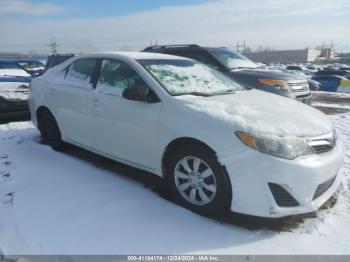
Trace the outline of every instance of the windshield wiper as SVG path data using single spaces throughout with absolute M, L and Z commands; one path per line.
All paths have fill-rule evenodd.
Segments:
M 175 94 L 175 96 L 188 95 L 200 96 L 207 97 L 218 95 L 232 94 L 236 92 L 235 91 L 233 88 L 232 90 L 228 90 L 219 92 L 207 93 L 195 92 L 181 93 Z
M 202 96 L 207 97 L 212 95 L 213 94 L 209 94 L 198 92 L 186 92 L 182 93 L 178 93 L 173 95 L 175 96 L 190 95 L 198 96 Z
M 255 69 L 259 67 L 231 67 L 233 68 L 229 68 L 229 70 L 240 69 Z
M 232 94 L 236 93 L 236 90 L 228 90 L 224 91 L 215 93 L 212 93 L 212 95 L 221 95 Z

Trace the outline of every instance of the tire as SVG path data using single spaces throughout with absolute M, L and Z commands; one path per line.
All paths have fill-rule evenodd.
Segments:
M 215 153 L 203 146 L 197 145 L 188 145 L 175 150 L 166 161 L 166 179 L 170 190 L 176 202 L 185 207 L 197 213 L 209 216 L 217 215 L 221 215 L 225 213 L 229 210 L 231 204 L 232 194 L 230 181 L 226 172 L 216 158 Z M 185 165 L 187 161 L 188 166 Z
M 49 145 L 53 149 L 58 151 L 62 149 L 64 144 L 61 137 L 61 133 L 59 129 L 58 125 L 54 117 L 49 110 L 44 110 L 39 114 L 38 119 L 38 123 L 39 131 L 40 131 L 43 142 L 45 144 Z

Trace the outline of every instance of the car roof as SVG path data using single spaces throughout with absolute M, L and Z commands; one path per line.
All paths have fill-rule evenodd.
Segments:
M 122 52 L 102 52 L 90 54 L 83 55 L 86 56 L 93 55 L 98 57 L 99 56 L 104 55 L 121 57 L 134 59 L 136 60 L 143 59 L 141 60 L 147 59 L 151 60 L 152 59 L 175 59 L 188 60 L 192 60 L 187 58 L 172 55 L 156 53 L 146 52 L 134 52 L 124 51 Z
M 188 50 L 196 49 L 201 50 L 199 49 L 206 50 L 212 50 L 229 49 L 226 47 L 213 47 L 201 46 L 194 44 L 190 44 L 188 45 L 167 45 L 150 47 L 146 47 L 143 51 L 149 51 L 149 52 L 157 50 L 157 51 L 176 50 L 183 50 L 181 49 Z

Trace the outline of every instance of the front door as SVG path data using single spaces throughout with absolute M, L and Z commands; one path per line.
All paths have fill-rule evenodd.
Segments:
M 95 134 L 93 140 L 93 147 L 97 150 L 127 163 L 129 162 L 148 169 L 154 169 L 156 156 L 155 151 L 157 142 L 159 119 L 162 105 L 161 102 L 154 103 L 150 103 L 128 100 L 122 97 L 123 90 L 134 85 L 147 85 L 139 74 L 128 64 L 119 60 L 109 59 L 103 59 L 101 65 L 95 91 L 98 102 L 96 109 Z

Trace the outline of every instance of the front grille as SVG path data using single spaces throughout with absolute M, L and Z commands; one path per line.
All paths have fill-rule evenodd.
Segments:
M 304 92 L 309 91 L 309 86 L 307 82 L 308 81 L 302 80 L 295 80 L 291 81 L 288 81 L 288 84 L 294 92 Z
M 268 183 L 269 187 L 277 205 L 281 207 L 294 207 L 299 206 L 299 204 L 295 198 L 291 195 L 281 186 L 277 184 L 273 183 Z
M 309 93 L 301 95 L 296 96 L 296 98 L 301 99 L 302 98 L 309 97 L 310 95 L 310 91 Z M 312 97 L 310 97 L 310 98 L 311 98 Z
M 327 191 L 333 184 L 336 178 L 336 176 L 334 176 L 334 177 L 319 185 L 318 186 L 314 194 L 313 199 L 314 200 L 319 197 Z
M 331 133 L 324 135 L 312 138 L 307 140 L 308 145 L 312 148 L 315 153 L 319 154 L 327 152 L 332 150 L 336 145 L 337 137 L 335 131 L 332 131 Z
M 329 145 L 316 145 L 318 146 L 314 146 L 312 147 L 317 154 L 318 154 L 330 151 L 333 149 L 333 146 Z

